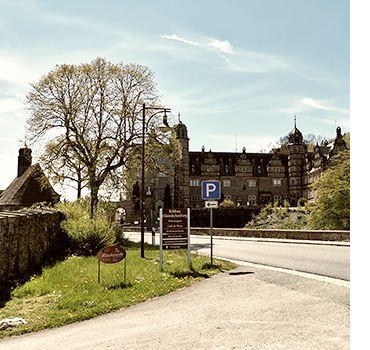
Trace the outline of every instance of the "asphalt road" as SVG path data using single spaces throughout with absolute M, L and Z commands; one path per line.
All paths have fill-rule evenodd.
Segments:
M 348 350 L 350 346 L 350 290 L 348 282 L 334 283 L 316 278 L 308 278 L 301 273 L 274 268 L 251 266 L 250 262 L 277 265 L 287 265 L 289 269 L 300 267 L 308 272 L 321 271 L 317 265 L 324 264 L 323 273 L 333 275 L 346 275 L 349 247 L 336 247 L 260 242 L 246 242 L 215 239 L 214 255 L 240 260 L 240 267 L 231 271 L 222 272 L 210 278 L 171 294 L 145 302 L 133 307 L 86 321 L 36 333 L 0 340 L 0 350 L 24 349 L 33 350 L 87 350 L 104 349 L 108 350 L 131 349 L 143 350 L 172 349 L 213 349 L 274 350 L 278 349 L 295 350 Z M 209 253 L 209 238 L 192 237 L 192 249 L 201 253 Z M 129 234 L 131 240 L 140 240 L 140 234 Z M 333 267 L 336 261 L 343 265 L 338 272 Z M 151 242 L 151 235 L 146 235 L 147 242 Z
M 132 350 L 210 350 L 238 349 L 243 350 L 348 350 L 350 346 L 350 323 L 349 288 L 281 272 L 246 266 L 241 266 L 235 270 L 223 272 L 203 281 L 168 295 L 148 301 L 121 311 L 58 328 L 0 340 L 0 350 L 26 349 L 31 350 L 119 350 L 123 349 Z
M 341 245 L 323 244 L 323 242 L 318 242 L 318 244 L 290 243 L 286 243 L 275 241 L 259 241 L 248 239 L 228 239 L 217 237 L 213 237 L 213 256 L 218 257 L 288 269 L 340 279 L 346 281 L 350 281 L 350 245 Z M 192 236 L 190 241 L 191 243 L 191 251 L 197 253 L 210 255 L 210 250 L 211 242 L 209 236 Z M 129 232 L 125 234 L 130 240 L 140 241 L 140 233 Z M 152 243 L 151 234 L 146 235 L 146 242 Z M 157 232 L 156 237 L 156 244 L 159 244 L 159 235 Z
M 290 243 L 264 242 L 245 240 L 235 240 L 215 238 L 213 240 L 214 245 L 213 252 L 214 256 L 272 266 L 310 273 L 350 281 L 350 246 L 337 246 L 321 244 L 300 244 Z M 206 254 L 210 254 L 210 237 L 191 236 L 191 250 L 199 253 Z

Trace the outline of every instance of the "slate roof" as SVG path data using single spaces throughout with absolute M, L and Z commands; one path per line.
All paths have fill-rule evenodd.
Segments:
M 53 204 L 57 203 L 60 199 L 60 195 L 54 191 L 49 181 L 38 163 L 30 166 L 21 176 L 14 179 L 13 181 L 3 193 L 0 198 L 0 206 L 15 207 L 28 207 L 35 203 L 41 202 L 45 202 Z

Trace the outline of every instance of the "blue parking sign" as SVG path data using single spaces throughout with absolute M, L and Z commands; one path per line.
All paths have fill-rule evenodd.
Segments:
M 202 199 L 205 200 L 219 200 L 221 197 L 221 186 L 220 181 L 202 181 Z

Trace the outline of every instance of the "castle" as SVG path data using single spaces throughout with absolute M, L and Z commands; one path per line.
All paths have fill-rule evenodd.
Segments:
M 247 153 L 244 147 L 241 153 L 205 151 L 204 147 L 199 151 L 189 151 L 189 139 L 186 125 L 179 121 L 173 128 L 182 149 L 181 160 L 176 164 L 166 163 L 167 168 L 175 167 L 173 176 L 162 173 L 146 180 L 145 212 L 147 213 L 153 210 L 157 212 L 164 204 L 164 189 L 168 184 L 171 188 L 172 206 L 176 208 L 201 208 L 205 206 L 201 196 L 201 185 L 204 180 L 217 180 L 221 182 L 222 201 L 227 200 L 234 202 L 238 206 L 254 206 L 277 202 L 282 205 L 285 199 L 293 206 L 297 205 L 300 199 L 311 201 L 315 200 L 315 190 L 308 186 L 321 177 L 323 172 L 327 168 L 331 158 L 339 152 L 347 148 L 342 136 L 340 126 L 336 130 L 336 137 L 333 143 L 326 142 L 315 146 L 313 152 L 308 152 L 302 134 L 296 125 L 295 119 L 293 130 L 289 133 L 288 153 L 282 153 L 279 148 L 272 153 Z M 165 160 L 160 161 L 165 165 Z

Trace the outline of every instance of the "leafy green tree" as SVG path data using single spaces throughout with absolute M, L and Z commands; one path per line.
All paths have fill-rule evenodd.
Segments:
M 81 169 L 81 177 L 78 182 L 85 178 L 90 191 L 91 205 L 91 212 L 89 216 L 93 217 L 97 207 L 99 191 L 107 181 L 118 183 L 117 179 L 123 179 L 122 172 L 128 167 L 129 161 L 136 153 L 142 139 L 142 105 L 160 107 L 156 86 L 153 79 L 154 73 L 147 67 L 136 64 L 113 64 L 102 58 L 97 58 L 90 63 L 78 65 L 60 65 L 43 77 L 36 83 L 31 85 L 32 89 L 27 98 L 28 106 L 31 116 L 27 121 L 28 127 L 28 135 L 31 142 L 39 140 L 53 131 L 54 139 L 49 140 L 49 150 L 44 155 L 44 161 L 53 160 L 54 152 L 53 148 L 61 151 L 56 169 L 61 165 L 71 168 L 72 173 L 76 168 Z M 154 129 L 155 125 L 159 123 L 158 114 L 150 115 L 149 109 L 145 123 L 147 130 Z M 163 136 L 159 144 L 166 144 Z M 68 163 L 67 159 L 72 160 L 73 164 Z M 62 176 L 58 179 L 63 180 Z M 54 143 L 53 147 L 50 142 Z
M 330 167 L 324 172 L 323 176 L 314 182 L 311 187 L 317 190 L 317 196 L 314 204 L 309 205 L 310 212 L 309 219 L 309 224 L 313 229 L 348 230 L 350 229 L 350 149 L 338 153 L 339 154 L 332 158 Z
M 88 184 L 87 174 L 85 170 L 85 166 L 74 157 L 74 153 L 68 148 L 68 144 L 59 141 L 59 137 L 47 143 L 44 152 L 40 157 L 39 161 L 42 165 L 43 169 L 48 175 L 49 180 L 54 184 L 71 187 L 77 191 L 77 199 L 81 198 L 82 191 Z

